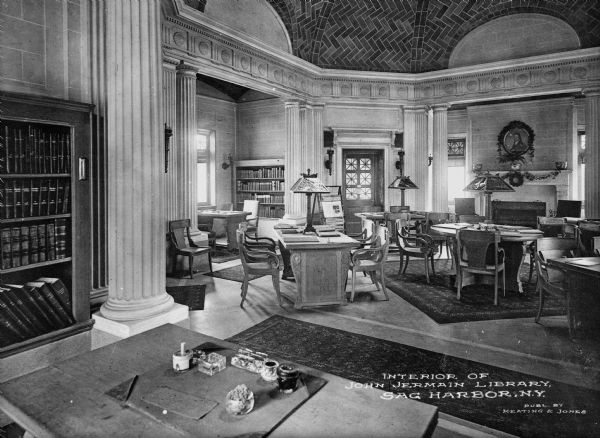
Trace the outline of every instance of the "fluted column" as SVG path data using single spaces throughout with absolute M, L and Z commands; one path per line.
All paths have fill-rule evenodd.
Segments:
M 177 172 L 176 176 L 178 180 L 177 196 L 178 218 L 191 218 L 192 229 L 197 229 L 197 184 L 196 167 L 197 155 L 195 138 L 197 134 L 196 121 L 196 77 L 197 69 L 182 62 L 176 67 L 176 112 L 177 116 L 176 127 L 176 138 Z
M 435 105 L 433 108 L 433 156 L 432 171 L 433 175 L 432 188 L 432 211 L 443 212 L 448 212 L 448 186 L 447 167 L 448 163 L 447 146 L 447 112 L 450 105 Z
M 600 86 L 596 86 L 584 91 L 585 96 L 586 144 L 585 185 L 585 214 L 587 218 L 600 218 L 600 117 Z
M 164 187 L 164 168 L 161 53 L 160 44 L 160 0 L 123 0 L 106 2 L 106 43 L 107 69 L 107 125 L 108 221 L 109 285 L 108 300 L 101 306 L 100 315 L 108 319 L 118 321 L 144 319 L 170 310 L 173 306 L 173 298 L 165 292 Z
M 423 106 L 413 106 L 411 107 L 404 107 L 404 128 L 405 168 L 404 174 L 411 177 L 411 180 L 420 188 L 417 190 L 410 190 L 406 191 L 406 203 L 414 210 L 426 210 L 427 206 L 427 194 L 429 193 L 428 168 L 427 164 L 428 148 L 427 136 L 428 132 L 428 124 L 427 107 Z
M 163 60 L 163 112 L 164 124 L 172 130 L 172 135 L 169 141 L 169 150 L 166 159 L 165 190 L 166 210 L 165 233 L 168 221 L 174 220 L 179 218 L 178 197 L 178 182 L 177 175 L 178 159 L 177 148 L 176 115 L 176 75 L 175 64 Z
M 307 169 L 303 168 L 301 144 L 300 123 L 300 103 L 297 101 L 290 101 L 285 103 L 285 125 L 286 129 L 285 172 L 285 196 L 286 214 L 301 215 L 305 210 L 305 205 L 306 201 L 303 195 L 290 193 L 290 188 Z

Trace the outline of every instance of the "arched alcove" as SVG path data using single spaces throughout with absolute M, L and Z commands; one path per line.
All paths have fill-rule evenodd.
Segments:
M 580 41 L 574 29 L 564 21 L 548 15 L 529 13 L 521 13 L 495 19 L 482 25 L 470 32 L 457 44 L 450 57 L 448 68 L 466 66 L 546 54 L 579 49 Z
M 286 30 L 279 16 L 269 4 L 264 0 L 208 0 L 205 7 L 204 12 L 208 17 L 216 21 L 224 24 L 232 28 L 245 33 L 257 39 L 271 47 L 287 53 L 291 53 L 291 43 Z

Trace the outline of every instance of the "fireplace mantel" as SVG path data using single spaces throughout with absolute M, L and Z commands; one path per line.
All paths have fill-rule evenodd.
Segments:
M 564 199 L 569 199 L 569 194 L 572 170 L 561 170 L 563 171 L 552 170 L 530 171 L 523 170 L 519 171 L 523 176 L 523 187 L 530 185 L 534 185 L 555 186 L 556 190 L 557 200 Z M 504 177 L 508 175 L 509 171 L 489 170 L 490 173 Z

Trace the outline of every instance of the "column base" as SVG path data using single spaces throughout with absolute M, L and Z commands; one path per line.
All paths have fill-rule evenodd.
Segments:
M 111 320 L 102 316 L 98 311 L 91 316 L 95 320 L 94 329 L 103 331 L 121 338 L 126 338 L 160 326 L 169 323 L 175 324 L 189 318 L 189 309 L 187 306 L 175 303 L 169 311 L 140 320 L 118 321 Z

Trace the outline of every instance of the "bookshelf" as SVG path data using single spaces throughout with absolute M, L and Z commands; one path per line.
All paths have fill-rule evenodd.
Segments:
M 240 160 L 235 163 L 236 169 L 235 173 L 236 179 L 235 185 L 236 189 L 236 210 L 242 210 L 244 200 L 259 200 L 259 209 L 258 216 L 268 218 L 282 218 L 285 212 L 285 202 L 284 198 L 285 192 L 285 167 L 283 163 L 283 159 L 266 159 L 262 160 Z
M 2 340 L 0 347 L 0 357 L 10 356 L 90 329 L 92 325 L 89 305 L 90 283 L 90 215 L 89 211 L 90 189 L 86 166 L 91 149 L 91 105 L 58 99 L 4 92 L 0 92 L 0 216 L 0 311 L 0 321 L 5 329 L 17 318 L 15 325 L 22 328 L 22 339 Z M 64 288 L 57 287 L 58 292 L 44 289 L 40 278 L 59 279 Z M 34 294 L 33 288 L 43 289 L 36 304 L 26 294 Z

